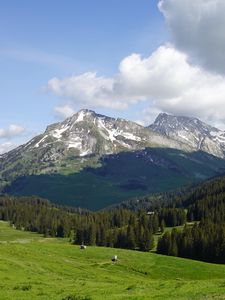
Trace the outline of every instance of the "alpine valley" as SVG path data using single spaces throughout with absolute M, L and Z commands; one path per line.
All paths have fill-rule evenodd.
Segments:
M 27 143 L 11 151 L 0 156 L 0 184 L 1 192 L 14 195 L 37 195 L 48 199 L 56 203 L 72 206 L 78 206 L 94 210 L 100 209 L 127 199 L 164 191 L 168 191 L 186 185 L 196 183 L 205 179 L 225 173 L 225 132 L 206 124 L 195 118 L 173 116 L 163 113 L 158 116 L 152 125 L 144 127 L 133 122 L 122 119 L 116 119 L 98 114 L 90 110 L 82 110 L 64 121 L 48 126 L 44 133 L 35 137 Z

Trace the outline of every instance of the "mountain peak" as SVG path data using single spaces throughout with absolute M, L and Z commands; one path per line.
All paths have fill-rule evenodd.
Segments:
M 156 118 L 154 124 L 161 122 L 171 122 L 175 120 L 177 120 L 177 121 L 182 123 L 187 122 L 192 122 L 194 121 L 195 123 L 199 122 L 204 123 L 198 119 L 193 117 L 183 116 L 179 116 L 166 113 L 162 112 L 164 113 L 160 113 Z
M 166 136 L 174 139 L 190 146 L 196 150 L 201 150 L 220 157 L 224 157 L 225 143 L 225 133 L 214 127 L 205 123 L 194 117 L 180 116 L 171 115 L 164 113 L 160 113 L 153 124 L 149 126 L 150 129 Z
M 165 134 L 168 129 L 176 129 L 180 130 L 183 129 L 188 131 L 189 130 L 197 129 L 203 133 L 209 133 L 212 131 L 218 131 L 220 130 L 216 128 L 198 119 L 199 118 L 184 116 L 178 116 L 165 113 L 160 113 L 155 120 L 153 124 L 149 126 L 149 127 L 153 129 L 154 127 L 158 132 L 160 126 L 162 133 L 164 133 Z
M 82 115 L 80 114 L 85 115 L 90 115 L 91 114 L 95 115 L 98 114 L 94 111 L 89 109 L 82 109 L 80 110 L 76 113 L 74 114 L 77 115 Z
M 83 121 L 86 116 L 95 115 L 96 113 L 94 111 L 86 109 L 83 109 L 79 111 L 71 118 L 75 118 L 76 120 L 76 122 L 79 122 Z
M 105 155 L 113 154 L 111 160 L 117 164 L 119 169 L 123 169 L 126 162 L 123 154 L 121 162 L 118 163 L 117 158 L 120 152 L 129 152 L 133 159 L 129 161 L 128 173 L 134 160 L 141 162 L 140 168 L 135 162 L 133 167 L 141 172 L 139 178 L 145 178 L 144 171 L 146 165 L 149 164 L 149 170 L 153 170 L 153 174 L 158 167 L 163 175 L 174 169 L 177 177 L 185 171 L 189 179 L 189 168 L 177 171 L 177 164 L 184 159 L 188 165 L 195 164 L 194 178 L 199 176 L 198 168 L 205 169 L 204 164 L 205 160 L 198 162 L 198 157 L 203 154 L 193 156 L 191 152 L 201 150 L 209 153 L 215 156 L 225 158 L 225 133 L 202 122 L 195 118 L 179 117 L 163 113 L 158 116 L 154 124 L 147 128 L 130 121 L 118 118 L 113 118 L 95 113 L 94 111 L 86 109 L 82 109 L 72 116 L 61 122 L 48 126 L 45 132 L 35 137 L 27 143 L 0 157 L 0 176 L 6 185 L 16 178 L 26 175 L 47 174 L 60 173 L 65 174 L 73 174 L 86 168 L 84 167 L 99 167 L 102 159 L 106 160 L 110 157 Z M 207 161 L 211 162 L 219 161 L 205 154 Z M 165 148 L 163 153 L 156 148 Z M 121 187 L 124 187 L 124 181 L 121 182 Z M 80 183 L 78 183 L 78 191 L 80 191 Z M 116 190 L 119 183 L 115 182 Z M 129 180 L 132 186 L 134 180 Z M 152 151 L 146 148 L 154 148 Z M 170 151 L 171 148 L 178 150 Z M 123 175 L 123 180 L 127 175 Z M 215 169 L 217 173 L 217 167 Z
M 75 121 L 77 120 L 78 122 L 83 121 L 85 117 L 93 115 L 93 116 L 96 115 L 95 111 L 87 109 L 81 109 L 70 117 L 65 120 L 65 121 L 67 120 L 71 120 Z

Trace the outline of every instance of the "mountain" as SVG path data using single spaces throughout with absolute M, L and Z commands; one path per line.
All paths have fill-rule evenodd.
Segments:
M 212 155 L 206 151 L 195 151 L 204 149 L 196 148 L 194 143 L 188 144 L 186 140 L 171 136 L 154 128 L 147 128 L 130 121 L 112 118 L 98 114 L 90 110 L 82 110 L 64 121 L 48 126 L 43 134 L 35 137 L 27 143 L 5 154 L 0 157 L 0 187 L 2 192 L 17 195 L 38 195 L 57 203 L 83 207 L 96 210 L 132 197 L 143 196 L 150 193 L 166 191 L 220 174 L 225 172 L 225 162 L 222 151 Z
M 156 119 L 154 123 L 148 127 L 148 128 L 165 136 L 173 139 L 187 145 L 191 147 L 196 151 L 200 150 L 209 153 L 218 157 L 225 158 L 225 132 L 220 130 L 205 123 L 196 118 L 193 118 L 181 116 L 177 116 L 169 115 L 165 113 L 161 113 Z
M 83 168 L 84 162 L 81 158 L 97 157 L 108 154 L 118 153 L 122 151 L 132 151 L 149 147 L 163 147 L 179 149 L 190 151 L 192 149 L 188 146 L 144 127 L 133 122 L 122 119 L 116 119 L 101 115 L 89 110 L 82 110 L 71 117 L 62 122 L 48 126 L 44 133 L 34 138 L 27 143 L 5 154 L 0 157 L 0 175 L 2 175 L 2 179 L 7 178 L 12 179 L 19 176 L 25 175 L 49 173 L 57 172 L 62 169 L 74 171 Z

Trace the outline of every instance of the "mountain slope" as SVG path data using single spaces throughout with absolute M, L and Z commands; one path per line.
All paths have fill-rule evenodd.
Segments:
M 0 157 L 0 188 L 2 192 L 18 195 L 39 195 L 58 203 L 84 207 L 96 210 L 132 197 L 169 190 L 223 173 L 225 169 L 225 160 L 221 159 L 223 155 L 222 148 L 210 147 L 214 150 L 212 155 L 202 151 L 196 152 L 197 148 L 194 142 L 189 143 L 175 134 L 171 136 L 158 128 L 146 128 L 133 122 L 122 119 L 116 119 L 101 115 L 89 110 L 83 110 L 62 122 L 48 126 L 44 133 L 34 138 L 26 144 L 19 147 L 5 154 Z M 190 139 L 195 140 L 192 135 L 193 131 L 190 127 Z M 204 132 L 212 130 L 206 128 Z M 156 119 L 155 125 L 159 126 Z
M 161 113 L 156 119 L 154 123 L 148 127 L 152 130 L 170 138 L 174 139 L 191 147 L 197 151 L 199 150 L 207 152 L 218 157 L 225 158 L 225 132 L 220 130 L 205 123 L 196 118 L 192 118 L 181 116 L 177 116 L 169 115 L 165 113 Z
M 85 161 L 80 158 L 93 156 L 98 157 L 107 154 L 118 153 L 122 151 L 132 151 L 149 147 L 163 147 L 180 149 L 190 151 L 191 147 L 164 136 L 158 133 L 143 127 L 133 122 L 122 119 L 116 119 L 101 115 L 89 110 L 81 110 L 76 114 L 62 122 L 48 126 L 44 133 L 34 138 L 26 144 L 19 147 L 5 154 L 0 157 L 0 176 L 3 181 L 11 180 L 19 176 L 35 174 L 51 173 L 58 172 L 62 169 L 71 169 L 71 172 L 82 169 Z
M 99 162 L 99 167 L 87 167 L 78 172 L 70 174 L 52 174 L 30 175 L 20 177 L 14 180 L 11 185 L 5 188 L 6 193 L 17 195 L 38 195 L 57 203 L 73 206 L 79 206 L 94 210 L 100 209 L 127 199 L 133 197 L 146 195 L 152 193 L 166 191 L 188 184 L 201 181 L 205 179 L 225 172 L 225 161 L 203 152 L 186 153 L 179 150 L 164 148 L 146 148 L 148 149 L 131 152 L 123 152 L 102 157 Z

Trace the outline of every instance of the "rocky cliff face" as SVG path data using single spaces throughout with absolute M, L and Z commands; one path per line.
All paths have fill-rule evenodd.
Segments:
M 192 118 L 179 116 L 174 116 L 163 113 L 158 116 L 153 124 L 148 127 L 152 130 L 189 146 L 196 151 L 200 150 L 209 153 L 218 157 L 225 158 L 225 132 L 220 130 L 205 123 L 201 121 L 196 118 Z
M 122 119 L 116 119 L 97 114 L 93 111 L 87 110 L 82 110 L 71 117 L 62 122 L 50 125 L 43 134 L 35 137 L 27 143 L 5 154 L 0 157 L 0 173 L 4 177 L 14 176 L 47 172 L 57 172 L 61 166 L 71 160 L 76 160 L 81 161 L 81 159 L 95 156 L 99 156 L 116 153 L 123 151 L 132 151 L 149 147 L 165 147 L 179 149 L 191 150 L 190 146 L 179 141 L 176 141 L 166 136 L 152 130 L 139 125 L 133 122 Z
M 128 151 L 134 151 L 146 148 L 171 148 L 190 152 L 200 150 L 224 159 L 225 147 L 225 132 L 206 124 L 195 118 L 182 117 L 172 116 L 164 113 L 159 115 L 153 124 L 148 127 L 144 127 L 133 122 L 118 118 L 117 119 L 98 114 L 90 110 L 82 110 L 62 122 L 56 123 L 48 126 L 43 134 L 35 137 L 27 143 L 7 153 L 3 154 L 0 158 L 0 180 L 7 181 L 19 176 L 34 174 L 51 173 L 61 172 L 61 170 L 73 172 L 89 165 L 97 164 L 98 158 L 104 155 L 113 154 Z
M 225 167 L 224 153 L 225 145 L 225 133 L 194 118 L 178 117 L 160 114 L 150 127 L 143 127 L 133 122 L 122 119 L 117 119 L 98 114 L 89 110 L 82 110 L 64 121 L 48 126 L 43 134 L 38 135 L 28 142 L 11 151 L 0 156 L 0 192 L 16 195 L 38 195 L 58 203 L 95 209 L 101 208 L 132 197 L 158 192 L 165 191 L 224 173 Z

